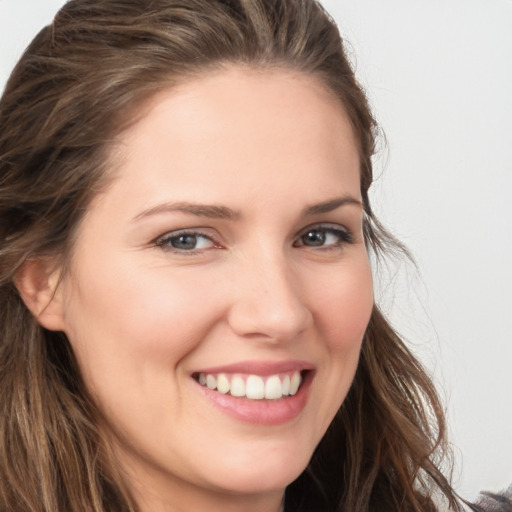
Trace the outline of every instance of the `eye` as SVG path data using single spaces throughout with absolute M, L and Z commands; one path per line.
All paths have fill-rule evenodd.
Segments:
M 330 248 L 343 246 L 345 244 L 353 242 L 353 238 L 350 232 L 344 228 L 336 226 L 315 226 L 306 229 L 299 237 L 293 246 L 300 247 L 304 246 L 311 247 L 323 247 Z
M 199 232 L 189 231 L 180 231 L 166 234 L 155 241 L 156 245 L 163 248 L 163 249 L 172 250 L 176 252 L 193 252 L 212 248 L 217 246 L 213 240 L 208 236 Z

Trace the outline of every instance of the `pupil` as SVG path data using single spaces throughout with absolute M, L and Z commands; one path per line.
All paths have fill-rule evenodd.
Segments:
M 309 231 L 303 238 L 303 243 L 307 245 L 318 246 L 322 246 L 325 242 L 325 233 L 318 231 Z
M 174 248 L 183 249 L 194 249 L 197 243 L 197 239 L 195 235 L 190 235 L 184 234 L 186 235 L 181 235 L 172 239 L 171 244 Z

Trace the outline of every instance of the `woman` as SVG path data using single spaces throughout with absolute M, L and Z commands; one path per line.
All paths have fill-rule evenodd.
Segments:
M 451 510 L 460 510 L 456 495 L 438 467 L 446 448 L 444 415 L 431 381 L 374 304 L 368 255 L 403 249 L 383 229 L 373 215 L 368 197 L 377 127 L 346 58 L 337 29 L 320 7 L 312 1 L 77 0 L 69 2 L 33 42 L 12 74 L 0 104 L 1 240 L 1 398 L 1 510 L 46 511 L 262 511 L 297 511 L 438 510 L 435 501 L 444 500 Z

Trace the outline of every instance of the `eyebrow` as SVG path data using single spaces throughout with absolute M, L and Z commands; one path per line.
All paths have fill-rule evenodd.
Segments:
M 144 218 L 164 213 L 181 212 L 200 217 L 219 219 L 235 220 L 241 217 L 241 212 L 224 206 L 217 205 L 199 204 L 187 202 L 172 202 L 158 205 L 145 210 L 136 216 L 131 222 L 135 222 Z M 310 216 L 330 212 L 340 207 L 347 205 L 356 205 L 362 207 L 362 202 L 352 196 L 344 196 L 306 207 L 302 212 L 302 216 Z
M 165 213 L 182 212 L 201 217 L 235 220 L 240 217 L 241 213 L 224 206 L 191 203 L 187 202 L 174 202 L 161 204 L 143 211 L 134 218 L 133 221 L 137 221 L 143 218 L 159 214 Z
M 342 196 L 344 197 L 334 198 L 330 200 L 307 207 L 303 210 L 303 216 L 309 216 L 319 214 L 327 213 L 332 211 L 340 207 L 347 205 L 354 205 L 358 206 L 362 208 L 363 206 L 361 201 L 351 196 Z

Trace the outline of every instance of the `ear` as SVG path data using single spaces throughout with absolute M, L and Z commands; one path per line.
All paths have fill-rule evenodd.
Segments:
M 60 272 L 56 270 L 52 262 L 48 260 L 43 259 L 41 260 L 30 260 L 25 262 L 18 270 L 14 279 L 14 282 L 22 299 L 28 308 L 37 320 L 40 325 L 50 330 L 59 331 L 64 330 L 64 319 L 62 303 L 62 297 L 59 288 L 59 280 Z

